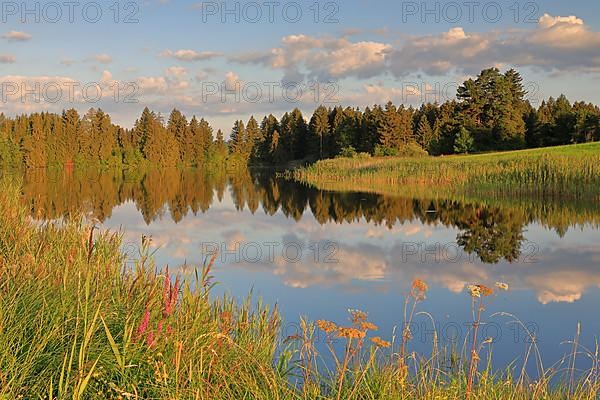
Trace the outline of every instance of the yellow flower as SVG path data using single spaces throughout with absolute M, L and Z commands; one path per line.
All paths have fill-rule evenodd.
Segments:
M 467 289 L 470 293 L 472 297 L 481 297 L 482 295 L 485 297 L 489 296 L 493 294 L 493 290 L 490 288 L 484 285 L 470 285 L 466 287 L 468 288 Z
M 501 282 L 497 282 L 496 281 L 495 286 L 501 290 L 506 291 L 508 291 L 509 287 L 510 286 L 506 283 Z
M 378 347 L 385 348 L 390 347 L 391 343 L 387 341 L 383 340 L 379 337 L 373 337 L 370 341 Z
M 467 288 L 473 298 L 477 297 L 481 297 L 481 291 L 478 285 L 468 285 Z

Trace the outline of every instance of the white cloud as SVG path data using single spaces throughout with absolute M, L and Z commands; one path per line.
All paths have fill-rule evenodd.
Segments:
M 103 64 L 107 64 L 112 63 L 113 60 L 111 56 L 107 54 L 98 54 L 93 56 L 93 59 L 98 62 Z
M 306 68 L 310 79 L 327 80 L 331 78 L 343 78 L 349 76 L 354 76 L 365 78 L 377 75 L 384 68 L 386 53 L 391 50 L 391 46 L 385 43 L 371 42 L 366 41 L 353 43 L 345 37 L 341 38 L 325 37 L 314 37 L 301 34 L 287 36 L 282 39 L 280 47 L 261 52 L 250 52 L 238 56 L 230 57 L 232 61 L 243 63 L 259 63 L 274 69 L 280 69 L 286 71 L 284 81 L 291 82 L 298 82 L 306 78 L 302 68 Z
M 283 37 L 280 46 L 266 51 L 255 51 L 230 57 L 230 61 L 263 65 L 283 72 L 283 82 L 295 82 L 309 80 L 329 81 L 352 77 L 363 79 L 391 74 L 397 77 L 403 77 L 417 73 L 424 73 L 435 76 L 457 73 L 471 75 L 479 72 L 482 68 L 493 66 L 536 67 L 555 72 L 577 71 L 600 72 L 600 33 L 590 29 L 581 18 L 574 16 L 552 16 L 545 13 L 532 29 L 528 29 L 482 32 L 467 32 L 463 27 L 455 27 L 438 34 L 408 36 L 393 44 L 371 41 L 352 41 L 348 38 L 318 37 L 302 34 Z
M 25 32 L 19 31 L 10 31 L 5 34 L 2 37 L 8 40 L 13 41 L 28 41 L 32 39 L 32 35 L 29 34 Z
M 205 51 L 207 52 L 199 52 L 194 50 L 186 49 L 182 49 L 177 51 L 167 50 L 159 54 L 161 57 L 165 57 L 172 58 L 176 59 L 180 61 L 189 62 L 207 60 L 220 56 L 220 53 Z
M 114 82 L 112 73 L 110 71 L 106 70 L 102 73 L 101 79 L 100 81 L 103 85 L 108 86 Z
M 227 73 L 226 73 L 224 82 L 225 84 L 225 89 L 230 91 L 235 90 L 241 90 L 240 88 L 243 84 L 241 80 L 240 79 L 239 75 L 231 71 Z

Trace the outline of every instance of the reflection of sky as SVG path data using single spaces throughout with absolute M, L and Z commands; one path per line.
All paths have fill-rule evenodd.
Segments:
M 573 228 L 561 239 L 555 232 L 536 224 L 526 227 L 525 236 L 530 242 L 523 247 L 524 255 L 517 263 L 500 262 L 494 265 L 484 264 L 456 247 L 457 230 L 434 225 L 426 226 L 417 221 L 396 225 L 391 229 L 365 222 L 320 225 L 308 211 L 298 223 L 279 212 L 269 217 L 260 208 L 254 215 L 248 211 L 237 211 L 228 193 L 222 201 L 214 203 L 206 214 L 189 215 L 176 225 L 168 216 L 147 226 L 132 202 L 116 208 L 105 226 L 113 229 L 122 227 L 130 249 L 139 243 L 141 235 L 152 236 L 154 245 L 160 248 L 155 258 L 159 265 L 181 266 L 184 262 L 195 266 L 202 262 L 207 243 L 220 248 L 222 253 L 214 273 L 221 284 L 217 290 L 242 298 L 251 290 L 268 303 L 278 303 L 286 322 L 292 324 L 303 314 L 313 319 L 330 319 L 344 324 L 347 309 L 361 309 L 369 312 L 372 321 L 381 327 L 381 335 L 389 338 L 395 325 L 401 321 L 403 294 L 413 279 L 419 278 L 429 282 L 431 290 L 422 309 L 431 313 L 439 324 L 440 336 L 448 341 L 461 329 L 457 345 L 461 346 L 468 328 L 464 325 L 470 319 L 470 299 L 464 292 L 465 285 L 472 283 L 493 284 L 498 281 L 507 282 L 511 288 L 510 292 L 499 294 L 487 311 L 488 315 L 498 311 L 514 313 L 535 331 L 548 360 L 555 361 L 569 349 L 559 344 L 573 336 L 578 322 L 582 322 L 583 342 L 593 346 L 593 337 L 600 332 L 600 321 L 593 316 L 600 299 L 600 249 L 597 245 L 599 232 L 591 227 Z M 495 360 L 500 366 L 525 353 L 525 331 L 506 325 L 508 318 L 496 318 L 489 328 L 488 337 L 503 334 L 496 345 Z M 413 344 L 418 350 L 429 351 L 431 343 L 431 325 L 426 318 L 420 317 Z M 424 245 L 431 251 L 425 253 L 414 249 Z M 513 346 L 516 334 L 521 345 Z

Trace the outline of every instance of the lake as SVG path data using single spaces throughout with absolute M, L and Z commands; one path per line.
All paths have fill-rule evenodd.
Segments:
M 284 337 L 296 334 L 300 315 L 312 320 L 325 319 L 341 324 L 347 323 L 348 309 L 364 310 L 379 328 L 378 334 L 388 341 L 394 333 L 394 327 L 402 325 L 404 299 L 414 279 L 423 279 L 429 286 L 426 300 L 416 310 L 429 312 L 414 317 L 410 350 L 425 353 L 431 351 L 434 327 L 443 345 L 462 349 L 472 321 L 472 300 L 465 287 L 470 284 L 485 284 L 493 288 L 497 281 L 509 284 L 509 291 L 498 291 L 484 313 L 481 338 L 492 338 L 493 364 L 502 368 L 512 362 L 519 371 L 534 337 L 546 369 L 572 350 L 571 341 L 581 323 L 581 343 L 593 350 L 600 327 L 597 308 L 600 303 L 600 203 L 557 199 L 414 199 L 367 193 L 329 193 L 285 180 L 268 170 L 214 171 L 165 169 L 158 171 L 92 171 L 28 172 L 23 178 L 23 198 L 36 220 L 55 220 L 83 214 L 98 221 L 101 228 L 124 231 L 124 249 L 134 260 L 142 236 L 151 236 L 157 265 L 188 276 L 215 250 L 220 251 L 213 274 L 218 285 L 213 295 L 227 294 L 243 300 L 251 293 L 270 305 L 276 302 L 284 320 Z M 536 356 L 530 355 L 527 370 L 536 372 Z M 591 367 L 583 355 L 580 359 L 581 368 Z

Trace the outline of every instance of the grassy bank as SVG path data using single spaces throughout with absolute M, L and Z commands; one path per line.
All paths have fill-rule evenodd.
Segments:
M 375 327 L 362 312 L 352 312 L 350 323 L 340 326 L 328 321 L 304 322 L 297 336 L 280 338 L 280 319 L 276 310 L 249 300 L 242 305 L 226 299 L 211 298 L 210 261 L 189 280 L 156 268 L 148 251 L 148 241 L 144 240 L 135 262 L 121 252 L 121 236 L 115 233 L 101 232 L 83 224 L 35 224 L 19 202 L 20 192 L 18 184 L 2 181 L 0 185 L 0 399 L 264 399 L 413 399 L 417 398 L 530 399 L 596 398 L 599 389 L 597 352 L 586 353 L 574 346 L 579 357 L 592 359 L 590 370 L 574 373 L 567 358 L 552 368 L 540 371 L 540 379 L 530 380 L 516 367 L 495 375 L 484 361 L 489 343 L 473 334 L 466 351 L 448 354 L 433 341 L 431 355 L 418 355 L 410 352 L 411 331 L 405 329 L 397 339 L 374 336 Z M 406 300 L 407 322 L 421 309 L 427 289 L 425 282 L 414 281 Z M 493 290 L 483 287 L 471 287 L 474 310 L 478 311 L 493 299 Z M 318 354 L 316 342 L 320 336 L 332 354 Z M 326 369 L 321 357 L 328 357 L 331 361 Z M 473 326 L 474 334 L 479 323 L 478 319 Z M 537 349 L 531 348 L 532 360 Z
M 448 196 L 490 195 L 510 197 L 517 196 L 534 196 L 597 199 L 600 195 L 600 143 L 587 144 L 498 153 L 459 156 L 412 158 L 343 158 L 320 161 L 313 165 L 294 171 L 293 178 L 326 190 L 351 190 L 434 198 Z

